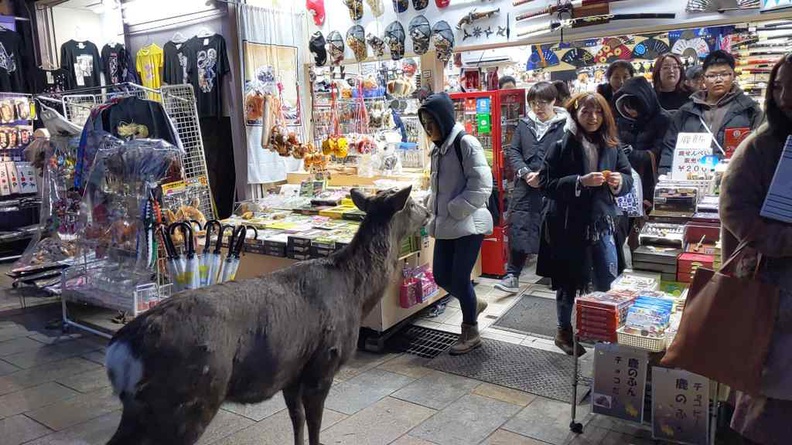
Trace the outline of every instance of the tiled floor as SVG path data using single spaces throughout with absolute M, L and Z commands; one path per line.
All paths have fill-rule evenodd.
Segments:
M 377 355 L 361 353 L 339 373 L 326 405 L 322 440 L 324 444 L 384 445 L 469 444 L 511 445 L 532 444 L 643 444 L 651 441 L 634 437 L 635 428 L 587 414 L 588 407 L 580 406 L 586 430 L 580 437 L 568 431 L 570 405 L 506 388 L 424 368 L 426 360 L 414 356 L 393 354 Z M 101 364 L 105 341 L 92 336 L 76 333 L 58 338 L 59 331 L 44 330 L 44 325 L 58 315 L 59 305 L 42 307 L 24 312 L 0 313 L 0 442 L 4 445 L 31 444 L 104 444 L 112 435 L 120 420 L 120 404 L 111 393 Z M 290 420 L 281 396 L 257 405 L 225 405 L 201 439 L 200 445 L 287 444 L 292 442 Z M 529 339 L 488 330 L 490 336 L 513 336 L 512 342 L 534 345 Z

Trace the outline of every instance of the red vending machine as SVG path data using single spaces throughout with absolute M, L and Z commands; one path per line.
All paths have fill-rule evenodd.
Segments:
M 510 143 L 520 118 L 525 115 L 526 107 L 525 101 L 526 91 L 521 89 L 464 93 L 457 93 L 450 95 L 454 102 L 457 122 L 463 124 L 467 133 L 477 137 L 485 150 L 485 154 L 493 172 L 493 194 L 497 203 L 495 225 L 492 235 L 485 238 L 482 247 L 482 273 L 486 275 L 500 277 L 506 274 L 506 268 L 508 260 L 508 241 L 506 211 L 508 206 L 507 191 L 514 176 L 504 155 L 504 150 Z

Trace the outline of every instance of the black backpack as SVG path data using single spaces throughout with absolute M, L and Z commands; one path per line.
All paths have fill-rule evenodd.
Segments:
M 498 198 L 498 188 L 493 177 L 493 187 L 487 203 L 487 208 L 492 216 L 494 225 L 496 226 L 500 225 L 500 214 Z M 461 149 L 461 142 L 463 138 L 467 133 L 461 130 L 456 137 L 453 143 L 457 157 L 464 174 L 464 166 L 463 157 Z

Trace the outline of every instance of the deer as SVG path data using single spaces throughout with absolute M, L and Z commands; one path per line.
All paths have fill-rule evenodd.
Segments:
M 353 202 L 365 215 L 357 233 L 348 245 L 326 258 L 307 260 L 264 276 L 181 292 L 137 317 L 118 331 L 110 341 L 105 360 L 108 378 L 123 407 L 120 423 L 108 445 L 194 444 L 199 439 L 224 402 L 251 404 L 263 402 L 282 392 L 292 422 L 295 445 L 304 445 L 307 422 L 309 445 L 318 445 L 325 402 L 336 374 L 356 350 L 361 322 L 377 304 L 398 272 L 401 240 L 428 224 L 430 213 L 410 198 L 411 186 L 400 190 L 388 190 L 369 197 L 357 189 L 350 190 Z

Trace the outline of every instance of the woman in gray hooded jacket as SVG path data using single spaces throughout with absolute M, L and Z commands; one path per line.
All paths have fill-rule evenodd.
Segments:
M 428 97 L 419 110 L 419 118 L 429 138 L 434 144 L 431 154 L 431 194 L 427 206 L 432 215 L 428 226 L 429 234 L 435 238 L 433 270 L 437 284 L 459 300 L 463 315 L 462 334 L 450 351 L 453 356 L 469 352 L 481 345 L 476 318 L 486 307 L 486 303 L 478 300 L 470 280 L 470 275 L 475 264 L 485 235 L 493 231 L 493 220 L 487 206 L 492 189 L 493 179 L 491 169 L 486 160 L 482 146 L 475 137 L 465 134 L 463 127 L 455 122 L 454 104 L 446 93 L 438 93 Z

